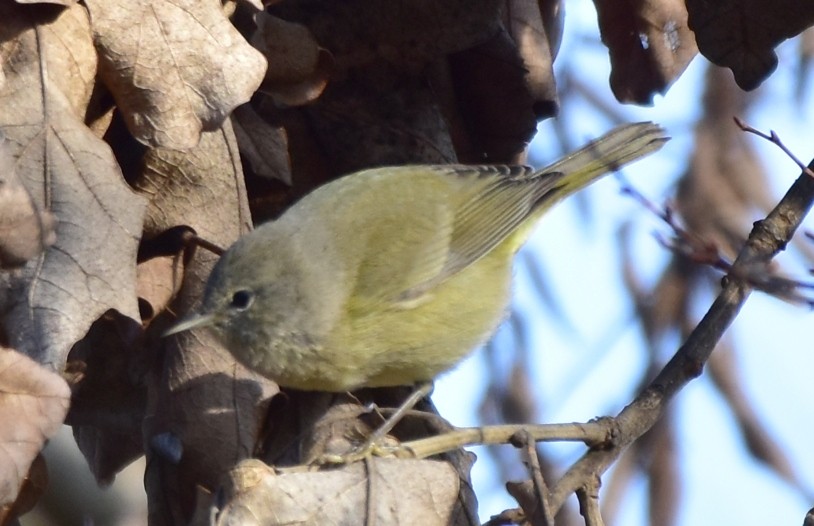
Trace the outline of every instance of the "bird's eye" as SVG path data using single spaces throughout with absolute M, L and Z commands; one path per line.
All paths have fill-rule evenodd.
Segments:
M 239 290 L 234 293 L 231 300 L 230 306 L 235 309 L 240 310 L 244 310 L 248 308 L 254 300 L 254 295 L 251 291 L 243 289 L 245 290 Z

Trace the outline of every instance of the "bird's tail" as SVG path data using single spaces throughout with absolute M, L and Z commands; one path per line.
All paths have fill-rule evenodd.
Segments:
M 606 173 L 616 171 L 625 165 L 658 150 L 669 138 L 662 127 L 650 122 L 643 122 L 624 125 L 614 129 L 578 150 L 534 173 L 538 176 L 549 174 L 556 179 L 556 192 L 561 195 L 551 201 L 556 201 L 575 192 L 588 185 Z

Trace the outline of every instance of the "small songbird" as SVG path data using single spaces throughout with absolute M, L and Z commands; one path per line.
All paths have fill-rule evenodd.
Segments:
M 344 176 L 311 192 L 275 221 L 263 224 L 234 243 L 223 255 L 211 272 L 200 308 L 165 333 L 172 334 L 204 326 L 213 330 L 237 360 L 284 387 L 323 391 L 348 391 L 363 387 L 406 385 L 430 381 L 462 360 L 468 353 L 487 340 L 505 316 L 510 297 L 513 258 L 540 217 L 553 205 L 607 173 L 657 150 L 667 139 L 662 128 L 649 122 L 621 126 L 576 152 L 537 172 L 521 166 L 421 165 L 369 169 Z

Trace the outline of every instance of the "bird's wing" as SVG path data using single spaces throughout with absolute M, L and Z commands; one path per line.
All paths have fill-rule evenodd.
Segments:
M 439 168 L 449 176 L 462 179 L 461 192 L 466 196 L 457 203 L 451 230 L 443 256 L 444 263 L 434 275 L 402 292 L 400 297 L 406 300 L 419 297 L 479 260 L 516 232 L 532 225 L 524 225 L 543 196 L 554 187 L 559 179 L 558 174 L 533 175 L 532 169 L 525 166 L 477 166 L 455 165 Z M 519 247 L 525 239 L 525 234 L 519 233 L 521 238 L 512 249 Z
M 523 243 L 534 221 L 529 215 L 539 214 L 562 198 L 586 186 L 603 174 L 612 171 L 661 147 L 667 138 L 660 127 L 651 123 L 635 123 L 616 128 L 577 151 L 535 173 L 529 167 L 445 165 L 434 165 L 383 169 L 380 173 L 405 177 L 404 192 L 389 192 L 388 197 L 403 196 L 383 206 L 395 208 L 395 223 L 409 221 L 421 227 L 404 228 L 406 239 L 400 244 L 389 232 L 381 239 L 394 239 L 395 246 L 386 252 L 387 258 L 377 258 L 375 252 L 371 257 L 369 268 L 387 267 L 394 258 L 401 260 L 382 274 L 373 273 L 378 279 L 369 288 L 369 293 L 384 292 L 386 299 L 410 304 L 474 263 L 507 240 L 511 239 L 501 250 L 506 249 L 509 255 Z M 391 277 L 387 287 L 380 287 L 383 276 Z M 411 202 L 421 203 L 411 210 Z M 407 205 L 405 211 L 398 208 Z
M 389 198 L 387 203 L 369 202 L 365 196 L 357 194 L 351 206 L 375 208 L 377 213 L 367 216 L 368 224 L 357 226 L 360 259 L 352 297 L 359 306 L 366 309 L 369 301 L 384 302 L 400 309 L 419 304 L 438 286 L 481 258 L 520 228 L 534 208 L 535 204 L 558 179 L 557 174 L 530 177 L 532 169 L 520 166 L 427 165 L 390 169 L 387 184 L 394 185 L 385 193 Z

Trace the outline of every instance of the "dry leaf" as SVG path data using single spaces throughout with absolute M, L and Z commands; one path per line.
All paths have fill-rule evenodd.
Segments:
M 0 516 L 4 515 L 8 507 L 14 503 L 21 485 L 28 472 L 30 466 L 48 439 L 58 431 L 62 424 L 68 409 L 71 395 L 69 387 L 62 377 L 46 369 L 29 358 L 13 350 L 0 347 L 0 420 L 5 425 L 0 425 Z
M 40 500 L 47 489 L 49 481 L 48 476 L 48 471 L 45 459 L 41 452 L 34 459 L 23 481 L 16 499 L 12 505 L 0 507 L 0 522 L 3 526 L 19 524 L 13 521 L 14 518 L 20 517 L 33 509 Z
M 252 453 L 264 420 L 266 403 L 277 391 L 275 385 L 238 365 L 206 330 L 162 341 L 161 359 L 148 377 L 150 392 L 149 418 L 145 423 L 144 433 L 151 445 L 145 481 L 148 497 L 157 504 L 151 511 L 153 520 L 170 520 L 169 517 L 187 516 L 194 504 L 196 486 L 214 489 L 221 474 Z M 188 224 L 204 238 L 221 246 L 228 246 L 251 226 L 235 138 L 228 120 L 221 130 L 203 133 L 199 145 L 189 150 L 150 149 L 144 157 L 144 172 L 135 187 L 151 197 L 145 231 L 151 237 L 177 225 Z M 198 301 L 216 256 L 200 248 L 184 270 L 184 284 L 173 306 L 173 312 L 184 314 Z M 172 455 L 166 455 L 167 449 L 157 447 L 156 437 L 161 437 L 164 443 L 174 444 Z M 175 279 L 167 274 L 154 274 L 165 279 Z M 168 494 L 177 497 L 169 500 L 161 497 Z
M 612 67 L 610 82 L 615 96 L 621 102 L 632 102 L 640 104 L 652 104 L 654 95 L 664 93 L 686 68 L 698 51 L 692 31 L 688 28 L 686 8 L 682 0 L 629 0 L 621 2 L 613 0 L 594 0 L 597 11 L 602 40 L 609 49 Z
M 689 28 L 694 31 L 699 50 L 704 56 L 717 65 L 731 68 L 738 86 L 745 90 L 753 90 L 774 71 L 777 65 L 777 56 L 773 48 L 785 40 L 798 34 L 814 23 L 814 11 L 808 3 L 797 0 L 686 0 L 686 7 L 689 14 Z
M 795 89 L 795 96 L 796 102 L 802 106 L 806 101 L 805 97 L 810 93 L 810 76 L 811 68 L 814 57 L 814 28 L 807 28 L 800 36 L 798 40 L 798 55 L 797 59 L 798 63 L 797 69 L 794 80 L 792 83 Z
M 218 0 L 87 0 L 87 5 L 92 17 L 94 38 L 100 58 L 101 76 L 113 94 L 133 136 L 146 144 L 180 149 L 194 147 L 200 139 L 201 130 L 216 130 L 236 106 L 248 101 L 260 84 L 266 69 L 265 58 L 245 41 L 225 16 Z
M 138 264 L 137 269 L 137 290 L 142 323 L 147 324 L 157 315 L 165 310 L 180 289 L 183 277 L 183 271 L 179 256 L 160 256 L 149 259 Z
M 489 0 L 474 2 L 467 0 L 449 0 L 442 2 L 434 0 L 391 0 L 387 2 L 370 2 L 366 0 L 341 1 L 323 0 L 312 2 L 281 2 L 269 7 L 269 13 L 284 20 L 300 23 L 307 27 L 316 38 L 319 45 L 332 53 L 340 76 L 349 69 L 360 67 L 382 59 L 401 68 L 416 72 L 421 70 L 428 62 L 483 42 L 499 31 L 500 0 Z
M 181 224 L 189 225 L 201 236 L 220 246 L 228 246 L 251 228 L 252 222 L 246 205 L 238 149 L 230 123 L 226 121 L 222 129 L 202 134 L 202 140 L 195 148 L 183 151 L 161 148 L 148 149 L 143 160 L 143 172 L 134 185 L 139 192 L 150 199 L 144 230 L 146 238 L 152 238 L 168 229 Z M 209 273 L 203 272 L 198 278 L 204 282 Z M 204 252 L 204 258 L 212 258 Z
M 0 29 L 0 41 L 7 59 L 6 82 L 0 94 L 0 129 L 8 139 L 9 151 L 16 164 L 17 173 L 39 209 L 49 211 L 55 218 L 56 243 L 12 277 L 0 276 L 0 287 L 8 291 L 4 324 L 13 345 L 22 352 L 56 369 L 62 369 L 70 347 L 85 334 L 94 320 L 111 308 L 134 319 L 139 319 L 135 295 L 135 260 L 137 241 L 140 237 L 144 204 L 127 186 L 108 146 L 93 135 L 83 123 L 84 110 L 76 105 L 86 100 L 85 82 L 77 73 L 76 66 L 62 60 L 69 52 L 54 52 L 62 46 L 84 47 L 80 44 L 60 40 L 63 17 L 70 26 L 77 16 L 73 11 L 85 12 L 79 4 L 65 11 L 54 21 L 43 25 L 19 11 L 32 9 L 0 2 L 0 15 L 5 20 Z M 75 59 L 88 58 L 80 54 Z
M 252 44 L 263 53 L 269 64 L 265 78 L 261 87 L 261 91 L 271 96 L 278 104 L 292 106 L 307 104 L 319 96 L 326 86 L 333 67 L 333 58 L 330 52 L 320 47 L 316 40 L 307 28 L 300 24 L 288 22 L 262 12 L 256 15 L 257 30 L 252 40 Z
M 529 90 L 526 67 L 515 44 L 505 31 L 501 31 L 485 43 L 449 57 L 449 65 L 456 102 L 473 151 L 458 151 L 462 162 L 475 163 L 504 163 L 515 164 L 523 162 L 526 147 L 536 131 L 537 117 L 535 113 L 537 101 Z
M 613 468 L 602 479 L 601 511 L 606 524 L 619 524 L 620 511 L 626 503 L 626 498 L 631 486 L 640 474 L 639 455 L 640 446 L 638 442 L 634 442 L 615 462 Z
M 537 0 L 539 10 L 541 14 L 545 32 L 552 57 L 556 58 L 560 48 L 564 29 L 565 10 L 563 0 Z
M 100 484 L 110 484 L 117 473 L 143 454 L 141 423 L 145 417 L 146 395 L 144 377 L 153 357 L 146 355 L 143 344 L 141 324 L 134 320 L 109 312 L 93 324 L 86 337 L 76 344 L 69 355 L 68 370 L 79 371 L 78 380 L 72 382 L 72 406 L 66 422 L 71 426 L 77 444 L 87 460 L 89 468 Z
M 303 108 L 295 108 L 279 109 L 268 97 L 260 97 L 252 107 L 265 122 L 279 123 L 286 136 L 287 146 L 286 153 L 291 162 L 292 186 L 288 187 L 273 180 L 254 176 L 251 170 L 245 173 L 253 220 L 257 224 L 276 218 L 295 200 L 328 181 L 337 176 L 336 169 L 312 131 L 309 117 Z M 235 131 L 240 142 L 239 132 Z
M 536 117 L 540 120 L 555 116 L 559 109 L 559 103 L 553 69 L 554 54 L 549 44 L 550 38 L 546 32 L 546 26 L 539 6 L 536 0 L 507 0 L 507 8 L 509 19 L 507 26 L 508 31 L 515 43 L 526 70 L 526 84 L 531 95 L 534 100 L 533 109 Z M 555 46 L 559 47 L 559 42 L 555 42 Z
M 217 525 L 250 524 L 266 526 L 290 524 L 311 525 L 336 524 L 419 524 L 424 526 L 464 524 L 462 520 L 453 520 L 452 512 L 458 497 L 458 476 L 450 465 L 443 462 L 373 458 L 365 463 L 359 462 L 329 471 L 276 475 L 272 469 L 257 460 L 245 460 L 230 472 L 230 481 L 224 489 L 224 502 L 216 521 Z
M 78 0 L 14 0 L 20 4 L 51 4 L 63 6 L 71 6 L 76 4 Z
M 232 122 L 242 156 L 244 160 L 248 161 L 254 174 L 260 176 L 278 180 L 290 186 L 292 182 L 290 161 L 286 130 L 281 126 L 273 126 L 257 114 L 250 104 L 245 104 L 237 107 L 232 116 Z
M 457 159 L 449 136 L 446 122 L 435 100 L 435 94 L 422 77 L 409 74 L 385 64 L 380 63 L 366 68 L 344 82 L 334 82 L 315 103 L 304 108 L 308 115 L 311 132 L 332 162 L 331 167 L 336 174 L 350 173 L 367 167 L 419 163 L 442 163 Z

